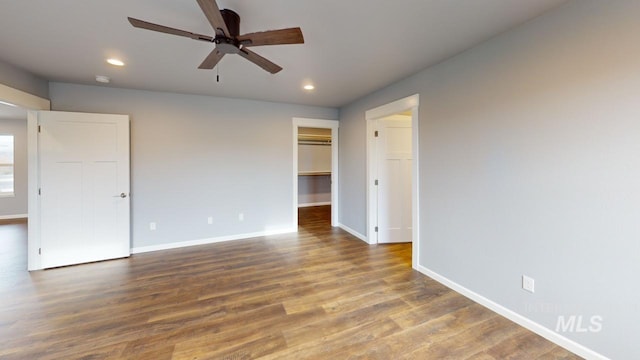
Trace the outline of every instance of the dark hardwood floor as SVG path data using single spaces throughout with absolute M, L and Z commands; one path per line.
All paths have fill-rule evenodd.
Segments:
M 329 207 L 301 209 L 300 232 L 296 234 L 273 236 L 136 255 L 131 258 L 28 273 L 26 269 L 26 228 L 24 223 L 1 225 L 2 254 L 0 296 L 0 359 L 11 359 L 381 359 L 575 359 L 579 358 L 411 269 L 411 244 L 368 245 L 341 230 L 329 227 Z

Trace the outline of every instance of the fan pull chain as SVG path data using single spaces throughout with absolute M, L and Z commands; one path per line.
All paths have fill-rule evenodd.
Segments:
M 219 71 L 219 66 L 220 65 L 216 66 L 216 79 L 218 83 L 220 82 Z

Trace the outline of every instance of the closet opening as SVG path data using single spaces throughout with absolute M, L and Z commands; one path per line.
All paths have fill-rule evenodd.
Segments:
M 293 123 L 293 140 L 294 146 L 293 151 L 294 155 L 293 164 L 294 173 L 293 180 L 293 211 L 294 215 L 293 226 L 305 228 L 311 221 L 314 226 L 338 226 L 338 121 L 294 118 Z
M 311 226 L 330 227 L 331 221 L 331 146 L 332 140 L 331 129 L 322 128 L 298 127 L 298 225 L 302 227 Z

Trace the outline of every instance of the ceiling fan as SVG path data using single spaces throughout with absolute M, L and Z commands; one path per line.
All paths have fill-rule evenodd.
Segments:
M 305 43 L 300 27 L 251 33 L 239 35 L 240 16 L 236 12 L 226 9 L 220 10 L 215 0 L 196 0 L 216 33 L 214 37 L 190 32 L 148 22 L 130 17 L 128 17 L 129 22 L 135 27 L 164 33 L 186 37 L 215 44 L 215 48 L 200 65 L 199 69 L 213 69 L 226 54 L 237 54 L 259 66 L 270 73 L 274 74 L 282 70 L 280 66 L 248 49 L 248 47 L 267 45 L 296 44 Z

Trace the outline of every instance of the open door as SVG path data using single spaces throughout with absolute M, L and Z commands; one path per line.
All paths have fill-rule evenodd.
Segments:
M 125 115 L 112 115 L 40 111 L 38 115 L 38 147 L 39 169 L 40 242 L 41 268 L 48 268 L 130 256 L 129 118 Z
M 377 133 L 377 193 L 378 205 L 377 222 L 378 232 L 377 243 L 412 242 L 412 128 L 410 116 L 397 115 L 387 118 L 378 120 Z

